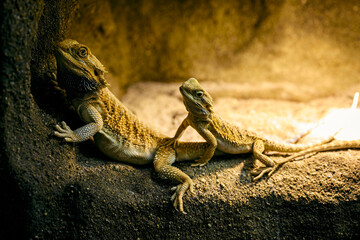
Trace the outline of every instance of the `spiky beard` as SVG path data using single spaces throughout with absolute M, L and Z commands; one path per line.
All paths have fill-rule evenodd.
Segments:
M 101 88 L 102 84 L 92 79 L 89 79 L 83 76 L 79 76 L 67 70 L 62 70 L 58 72 L 57 76 L 59 87 L 65 90 L 67 95 L 71 98 L 76 98 L 84 96 L 87 93 L 95 91 Z
M 213 111 L 211 106 L 204 106 L 197 102 L 187 99 L 184 98 L 184 104 L 188 112 L 200 120 L 211 121 L 211 115 Z

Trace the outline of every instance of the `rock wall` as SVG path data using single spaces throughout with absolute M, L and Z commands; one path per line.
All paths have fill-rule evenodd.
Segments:
M 244 92 L 238 97 L 264 97 L 288 99 L 302 101 L 334 94 L 345 90 L 358 82 L 359 65 L 359 50 L 360 24 L 359 5 L 356 0 L 339 2 L 331 0 L 321 1 L 291 0 L 255 0 L 234 0 L 223 2 L 202 0 L 198 1 L 140 1 L 133 3 L 126 1 L 81 1 L 67 36 L 88 44 L 109 70 L 112 76 L 113 91 L 122 94 L 124 86 L 140 81 L 183 81 L 191 76 L 201 80 L 223 82 L 238 82 L 258 85 L 261 92 L 251 94 Z M 278 83 L 292 87 L 291 91 L 273 85 Z M 312 91 L 306 86 L 313 85 Z
M 244 238 L 355 238 L 359 236 L 358 170 L 350 173 L 346 179 L 349 187 L 339 192 L 329 184 L 326 194 L 338 194 L 340 202 L 323 201 L 303 195 L 300 188 L 289 194 L 287 186 L 294 184 L 291 179 L 277 179 L 272 185 L 265 181 L 257 185 L 236 173 L 242 172 L 242 165 L 235 167 L 239 159 L 217 163 L 208 168 L 194 169 L 185 164 L 179 166 L 192 176 L 201 176 L 196 182 L 202 190 L 185 198 L 188 215 L 183 216 L 173 209 L 169 201 L 171 183 L 158 178 L 151 167 L 142 168 L 112 162 L 97 151 L 90 142 L 75 145 L 62 143 L 51 135 L 55 123 L 64 120 L 71 123 L 74 128 L 81 125 L 75 114 L 69 110 L 47 77 L 47 72 L 56 69 L 52 53 L 55 43 L 65 38 L 74 38 L 88 45 L 110 71 L 109 77 L 114 91 L 121 95 L 125 87 L 135 82 L 151 80 L 162 81 L 179 81 L 192 76 L 211 81 L 233 80 L 262 87 L 277 81 L 279 87 L 267 97 L 301 100 L 328 95 L 336 88 L 346 88 L 358 81 L 359 27 L 358 1 L 228 1 L 224 4 L 216 1 L 106 1 L 5 0 L 1 4 L 1 46 L 2 50 L 0 148 L 1 215 L 5 220 L 0 231 L 0 239 L 139 239 Z M 298 86 L 300 82 L 314 84 L 319 90 L 304 89 L 296 98 L 290 86 L 282 91 L 280 83 Z M 224 188 L 217 183 L 219 177 L 238 176 L 233 190 L 219 191 Z M 324 191 L 322 187 L 311 189 L 311 193 Z M 205 194 L 203 190 L 211 193 L 221 191 L 220 195 Z M 223 168 L 232 170 L 218 174 L 218 170 Z M 279 193 L 272 191 L 273 186 L 279 186 Z M 240 160 L 246 163 L 250 158 L 246 156 Z M 356 152 L 347 158 L 356 159 Z M 345 159 L 338 157 L 337 164 Z M 320 75 L 325 81 L 317 80 Z M 304 174 L 299 181 L 306 179 Z

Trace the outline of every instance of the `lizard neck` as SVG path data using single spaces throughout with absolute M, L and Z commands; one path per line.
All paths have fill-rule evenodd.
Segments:
M 107 86 L 105 85 L 95 81 L 96 80 L 90 80 L 88 79 L 84 76 L 79 76 L 74 74 L 70 71 L 67 69 L 59 69 L 57 75 L 58 83 L 59 87 L 65 90 L 67 97 L 71 100 L 75 99 L 76 98 L 83 98 L 90 94 L 96 94 L 103 88 Z
M 184 97 L 183 98 L 183 102 L 188 112 L 188 116 L 195 122 L 200 121 L 202 122 L 207 121 L 211 121 L 212 116 L 213 112 L 212 105 L 205 105 L 191 99 Z
M 80 96 L 77 96 L 69 97 L 73 106 L 76 108 L 76 107 L 85 102 L 92 101 L 99 99 L 100 91 L 102 90 L 98 90 L 96 91 L 92 91 L 84 94 Z
M 195 123 L 196 122 L 212 122 L 213 120 L 213 116 L 215 115 L 211 113 L 205 114 L 201 114 L 189 112 L 188 114 L 188 118 L 193 122 Z

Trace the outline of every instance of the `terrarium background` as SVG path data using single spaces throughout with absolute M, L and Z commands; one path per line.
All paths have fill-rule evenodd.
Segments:
M 0 150 L 1 215 L 5 220 L 0 230 L 0 238 L 33 239 L 157 239 L 232 238 L 247 239 L 282 238 L 346 239 L 359 237 L 360 216 L 359 197 L 360 171 L 359 150 L 342 151 L 319 154 L 307 160 L 288 164 L 269 179 L 253 183 L 248 173 L 252 160 L 251 155 L 212 160 L 205 168 L 193 168 L 187 163 L 175 165 L 195 179 L 195 194 L 185 194 L 184 202 L 187 215 L 180 214 L 173 209 L 170 200 L 172 183 L 158 178 L 151 166 L 143 168 L 111 161 L 98 151 L 91 142 L 67 144 L 52 136 L 55 123 L 65 120 L 73 129 L 83 124 L 52 85 L 48 72 L 56 70 L 53 52 L 57 42 L 65 38 L 72 38 L 87 45 L 110 72 L 106 75 L 112 89 L 124 103 L 144 121 L 165 134 L 172 135 L 186 113 L 178 91 L 179 83 L 191 77 L 196 77 L 215 98 L 215 108 L 221 116 L 246 128 L 285 140 L 300 134 L 303 126 L 316 122 L 332 108 L 346 108 L 350 106 L 354 92 L 359 90 L 360 60 L 360 5 L 358 0 L 341 1 L 331 0 L 286 0 L 280 1 L 250 0 L 228 1 L 206 0 L 192 1 L 128 1 L 56 0 L 18 1 L 6 0 L 1 3 L 1 44 L 2 48 Z M 196 133 L 186 133 L 187 140 L 196 140 Z
M 306 100 L 310 98 L 326 96 L 346 90 L 354 84 L 359 83 L 360 60 L 360 6 L 358 1 L 312 1 L 300 0 L 278 1 L 274 0 L 242 1 L 126 1 L 81 1 L 70 21 L 69 30 L 66 36 L 87 44 L 105 65 L 113 77 L 114 90 L 139 81 L 183 81 L 192 76 L 200 80 L 221 82 L 226 81 L 245 83 L 245 91 L 239 96 L 284 98 L 295 100 Z M 247 85 L 256 85 L 259 92 L 248 93 Z

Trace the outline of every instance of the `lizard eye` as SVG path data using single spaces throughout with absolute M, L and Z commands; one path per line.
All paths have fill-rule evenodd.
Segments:
M 88 51 L 85 47 L 81 47 L 81 49 L 80 47 L 78 53 L 80 57 L 86 57 L 88 55 Z
M 201 91 L 197 91 L 196 94 L 197 97 L 202 97 L 203 96 L 203 92 Z

